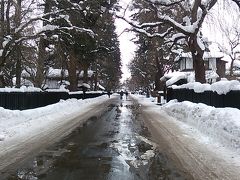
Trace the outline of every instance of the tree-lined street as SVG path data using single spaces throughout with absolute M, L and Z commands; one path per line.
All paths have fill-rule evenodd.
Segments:
M 142 118 L 141 108 L 137 102 L 132 100 L 119 100 L 118 96 L 105 103 L 103 108 L 94 114 L 88 115 L 84 114 L 74 119 L 82 122 L 84 115 L 87 120 L 85 123 L 76 126 L 71 133 L 62 139 L 58 137 L 59 141 L 52 144 L 51 136 L 55 133 L 46 134 L 44 139 L 46 148 L 41 151 L 28 146 L 28 154 L 34 155 L 31 158 L 25 153 L 18 152 L 26 150 L 17 148 L 18 150 L 17 154 L 23 156 L 19 160 L 1 170 L 1 175 L 11 179 L 60 179 L 67 179 L 71 180 L 78 179 L 114 179 L 166 179 L 189 179 L 186 173 L 181 170 L 176 168 L 175 163 L 171 161 L 166 153 L 158 151 L 156 144 L 150 140 L 151 134 L 146 127 Z M 61 135 L 58 132 L 67 127 L 59 127 L 57 135 Z M 42 143 L 39 139 L 35 139 L 37 145 Z M 23 145 L 31 144 L 28 139 Z M 92 110 L 99 109 L 96 105 Z M 33 145 L 35 142 L 31 142 Z
M 240 125 L 239 121 L 240 79 L 240 51 L 239 0 L 67 0 L 0 0 L 0 7 L 0 180 L 79 180 L 149 180 L 216 179 L 237 180 L 240 176 Z M 135 48 L 129 46 L 125 41 L 130 41 Z M 128 66 L 130 74 L 123 74 Z
M 164 110 L 156 110 L 160 107 L 154 104 L 155 108 L 143 103 L 143 98 L 136 100 L 131 98 L 120 100 L 119 94 L 110 99 L 106 99 L 104 103 L 92 105 L 90 111 L 83 112 L 66 123 L 60 124 L 54 129 L 46 129 L 44 133 L 30 136 L 14 144 L 0 153 L 1 165 L 1 179 L 22 179 L 26 180 L 35 179 L 44 179 L 48 180 L 59 179 L 67 179 L 71 180 L 80 179 L 115 179 L 140 179 L 144 180 L 171 179 L 229 179 L 233 180 L 238 179 L 239 175 L 238 166 L 232 162 L 228 161 L 223 157 L 219 156 L 219 151 L 214 150 L 212 145 L 206 144 L 196 136 L 190 136 L 187 131 L 182 128 L 175 118 L 168 116 Z

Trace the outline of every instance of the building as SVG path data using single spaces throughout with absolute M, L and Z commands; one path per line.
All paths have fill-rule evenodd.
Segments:
M 194 79 L 194 75 L 193 60 L 191 54 L 192 53 L 183 53 L 174 61 L 179 64 L 179 71 L 177 72 L 171 72 L 164 75 L 161 79 L 162 81 L 166 81 L 166 86 L 169 86 L 173 84 L 179 84 L 191 82 L 195 81 Z M 228 62 L 222 59 L 224 55 L 222 52 L 204 52 L 203 58 L 205 67 L 205 72 L 206 82 L 211 83 L 215 82 L 220 79 L 224 77 L 225 77 L 226 67 L 226 63 Z
M 44 83 L 44 89 L 58 89 L 63 86 L 67 88 L 69 85 L 70 84 L 68 80 L 68 70 L 58 69 L 53 68 L 49 68 L 47 72 L 46 77 L 43 83 Z M 94 81 L 94 71 L 90 70 L 88 70 L 88 76 L 87 83 L 84 83 L 83 80 L 83 71 L 80 71 L 77 73 L 78 77 L 78 90 L 82 90 L 83 88 L 90 89 L 92 85 L 93 87 Z M 23 81 L 23 85 L 27 86 L 31 86 L 29 83 L 30 75 L 26 72 L 24 71 L 22 74 Z M 98 83 L 100 82 L 97 82 L 97 83 L 98 90 L 104 90 L 105 88 Z M 27 83 L 29 84 L 26 84 Z

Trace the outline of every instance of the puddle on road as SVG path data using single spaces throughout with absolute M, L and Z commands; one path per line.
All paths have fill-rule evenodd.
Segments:
M 48 180 L 76 180 L 80 179 L 85 180 L 135 180 L 180 179 L 184 179 L 183 175 L 169 165 L 168 158 L 156 150 L 155 144 L 146 139 L 150 134 L 139 117 L 139 108 L 138 104 L 134 104 L 128 100 L 121 103 L 117 102 L 108 106 L 106 113 L 101 118 L 92 117 L 81 127 L 76 128 L 71 134 L 58 143 L 50 147 L 46 150 L 23 165 L 15 171 L 11 172 L 7 172 L 7 179 L 12 180 L 33 180 L 37 179 Z

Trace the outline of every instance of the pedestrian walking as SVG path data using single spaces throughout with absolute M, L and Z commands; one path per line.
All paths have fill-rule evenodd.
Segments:
M 126 97 L 126 101 L 128 97 L 128 91 L 125 92 Z
M 109 98 L 110 98 L 111 92 L 109 89 L 107 92 Z
M 123 97 L 123 93 L 124 94 L 122 90 L 120 93 L 120 99 L 124 98 Z

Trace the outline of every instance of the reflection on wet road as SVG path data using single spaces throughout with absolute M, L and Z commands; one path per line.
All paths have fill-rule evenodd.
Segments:
M 107 107 L 107 111 L 99 118 L 93 117 L 86 122 L 82 127 L 78 127 L 67 137 L 60 142 L 54 145 L 27 162 L 16 169 L 5 173 L 8 179 L 27 179 L 31 180 L 35 179 L 52 180 L 106 180 L 112 180 L 165 179 L 184 179 L 183 175 L 170 165 L 166 156 L 158 152 L 154 143 L 147 139 L 150 135 L 148 131 L 144 126 L 143 122 L 140 117 L 139 105 L 129 100 L 116 100 L 114 103 Z

